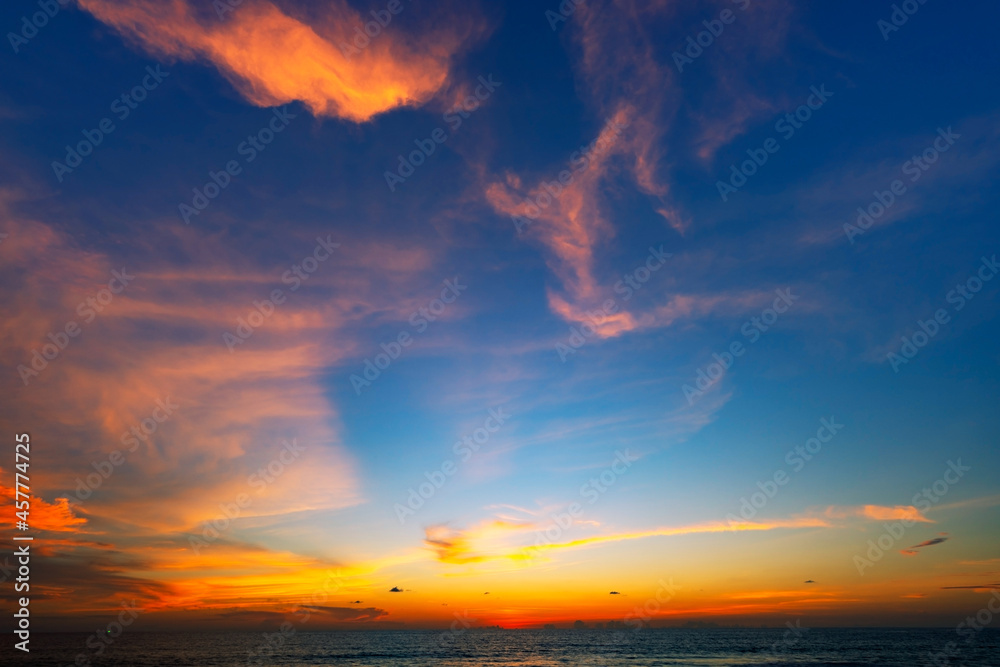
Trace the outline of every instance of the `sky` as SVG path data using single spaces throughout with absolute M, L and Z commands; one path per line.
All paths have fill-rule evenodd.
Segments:
M 272 629 L 284 621 L 303 629 L 444 628 L 457 622 L 515 628 L 615 621 L 639 628 L 711 622 L 727 625 L 954 626 L 983 607 L 1000 585 L 998 449 L 998 169 L 996 5 L 886 2 L 796 3 L 785 1 L 382 2 L 78 0 L 64 4 L 16 1 L 0 9 L 7 44 L 0 60 L 0 333 L 3 527 L 14 534 L 15 433 L 30 436 L 31 612 L 39 629 L 88 631 L 116 618 L 124 603 L 140 610 L 135 629 Z M 4 598 L 13 605 L 11 561 L 3 559 Z

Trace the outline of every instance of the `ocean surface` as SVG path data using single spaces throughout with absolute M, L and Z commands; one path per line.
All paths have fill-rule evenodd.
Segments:
M 355 666 L 552 666 L 556 665 L 736 667 L 764 665 L 785 666 L 936 666 L 1000 667 L 1000 631 L 984 629 L 967 642 L 953 630 L 901 629 L 814 629 L 793 633 L 786 629 L 644 629 L 638 632 L 605 630 L 472 630 L 455 633 L 422 631 L 338 632 L 298 632 L 287 637 L 276 633 L 203 633 L 191 634 L 126 632 L 97 655 L 98 642 L 93 634 L 32 634 L 30 656 L 3 646 L 3 665 L 22 664 L 58 667 L 97 665 L 140 667 L 193 666 L 201 667 L 350 665 Z

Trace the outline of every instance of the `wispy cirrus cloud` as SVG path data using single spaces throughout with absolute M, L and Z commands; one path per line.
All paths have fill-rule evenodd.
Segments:
M 583 96 L 604 121 L 589 151 L 571 156 L 565 168 L 574 173 L 574 181 L 560 186 L 552 177 L 532 182 L 511 172 L 501 179 L 492 178 L 483 186 L 486 199 L 499 214 L 527 216 L 534 202 L 551 202 L 534 208 L 528 234 L 548 251 L 547 264 L 556 276 L 559 285 L 548 290 L 549 308 L 569 322 L 591 322 L 586 313 L 611 295 L 609 286 L 602 286 L 596 276 L 597 250 L 617 233 L 602 194 L 609 178 L 620 169 L 630 175 L 633 184 L 643 192 L 661 199 L 656 209 L 675 224 L 681 219 L 664 198 L 669 189 L 656 173 L 660 157 L 660 127 L 671 88 L 673 74 L 654 57 L 654 45 L 641 26 L 647 16 L 663 10 L 666 2 L 644 8 L 630 2 L 613 2 L 578 7 L 574 14 L 573 45 L 583 86 Z M 616 313 L 607 313 L 595 327 L 600 337 L 613 337 L 642 326 L 635 315 L 624 309 Z M 553 197 L 550 182 L 555 183 L 561 192 Z
M 47 472 L 32 484 L 32 527 L 45 535 L 48 613 L 61 609 L 89 613 L 115 607 L 127 593 L 162 613 L 198 606 L 253 605 L 264 608 L 296 591 L 303 595 L 315 587 L 314 562 L 246 543 L 248 526 L 262 545 L 285 518 L 350 507 L 364 500 L 355 463 L 341 435 L 339 411 L 322 382 L 324 373 L 371 342 L 364 337 L 370 324 L 403 321 L 422 299 L 414 296 L 412 282 L 434 263 L 426 249 L 363 239 L 349 240 L 350 252 L 334 257 L 297 293 L 281 282 L 282 271 L 316 245 L 315 234 L 290 234 L 282 240 L 289 252 L 272 252 L 263 264 L 246 261 L 261 249 L 174 226 L 149 225 L 152 231 L 138 240 L 120 239 L 116 254 L 81 242 L 57 226 L 12 215 L 5 219 L 5 256 L 0 279 L 17 289 L 4 290 L 2 307 L 13 315 L 0 322 L 0 358 L 7 370 L 0 382 L 12 400 L 0 406 L 0 421 L 9 431 L 31 423 L 32 461 Z M 221 338 L 278 286 L 287 297 L 242 346 L 230 352 Z M 71 319 L 82 331 L 25 385 L 17 371 Z M 135 278 L 88 322 L 77 305 L 106 286 L 113 270 L 123 269 Z M 199 555 L 191 549 L 190 537 L 202 537 L 205 522 L 222 518 L 222 505 L 232 505 L 241 493 L 253 499 Z M 125 440 L 164 398 L 179 407 L 131 452 Z M 295 440 L 305 451 L 264 485 L 261 473 L 279 456 L 282 439 Z M 13 489 L 0 489 L 4 517 L 13 517 Z M 87 479 L 97 480 L 81 503 L 71 499 Z M 246 595 L 249 590 L 269 591 L 267 600 Z M 116 449 L 125 462 L 107 463 Z M 69 604 L 68 592 L 87 602 Z
M 265 296 L 277 279 L 216 262 L 216 269 L 180 279 L 175 270 L 165 270 L 159 257 L 138 250 L 124 269 L 134 275 L 132 282 L 94 315 L 82 314 L 77 305 L 106 285 L 112 271 L 124 268 L 102 253 L 76 248 L 68 237 L 47 227 L 31 243 L 23 240 L 36 223 L 12 227 L 20 252 L 2 269 L 6 275 L 30 264 L 37 270 L 5 299 L 15 301 L 18 319 L 0 325 L 3 359 L 10 369 L 32 366 L 33 353 L 72 320 L 84 330 L 26 384 L 13 372 L 4 383 L 17 395 L 20 418 L 48 424 L 41 435 L 61 442 L 62 456 L 49 462 L 48 489 L 59 488 L 68 496 L 114 450 L 122 451 L 127 459 L 87 502 L 88 510 L 132 523 L 169 530 L 192 526 L 219 514 L 218 504 L 254 490 L 247 480 L 280 453 L 281 440 L 296 438 L 309 454 L 309 465 L 291 465 L 261 492 L 245 516 L 347 506 L 360 501 L 352 463 L 336 432 L 337 412 L 318 383 L 318 369 L 350 353 L 351 345 L 324 345 L 324 329 L 344 327 L 353 308 L 370 309 L 360 294 L 312 310 L 309 296 L 276 307 L 268 322 L 237 352 L 230 354 L 221 338 Z M 130 448 L 127 434 L 166 398 L 178 406 L 170 418 Z M 205 242 L 182 235 L 162 241 L 181 253 Z M 230 280 L 233 271 L 244 274 L 242 280 Z M 61 407 L 55 414 L 48 407 L 54 402 Z M 221 258 L 233 252 L 218 248 Z
M 505 560 L 519 562 L 531 561 L 536 554 L 611 543 L 660 537 L 674 537 L 697 534 L 769 531 L 783 529 L 826 528 L 842 527 L 850 519 L 881 521 L 892 519 L 906 519 L 929 522 L 916 507 L 887 507 L 867 505 L 857 507 L 837 506 L 815 509 L 793 517 L 748 521 L 713 521 L 673 527 L 662 527 L 646 530 L 592 535 L 564 541 L 545 541 L 537 544 L 525 543 L 525 537 L 533 536 L 549 527 L 547 523 L 533 520 L 514 521 L 509 518 L 485 520 L 467 529 L 456 528 L 446 525 L 434 525 L 425 529 L 425 545 L 432 549 L 439 561 L 455 565 L 466 565 Z
M 699 137 L 691 148 L 673 136 L 683 105 L 684 82 L 675 67 L 661 58 L 649 25 L 662 26 L 679 9 L 676 2 L 637 3 L 631 0 L 609 0 L 578 7 L 573 13 L 570 42 L 584 102 L 602 121 L 589 154 L 574 153 L 561 168 L 574 175 L 571 183 L 559 185 L 554 173 L 540 179 L 509 172 L 501 177 L 487 177 L 483 190 L 486 200 L 498 214 L 521 217 L 524 236 L 542 246 L 556 283 L 548 288 L 549 309 L 568 322 L 591 325 L 600 339 L 614 337 L 630 331 L 664 327 L 719 311 L 730 312 L 745 304 L 747 295 L 731 293 L 677 294 L 658 306 L 637 310 L 635 305 L 618 303 L 619 311 L 591 317 L 614 292 L 601 278 L 602 251 L 614 241 L 618 227 L 609 193 L 630 186 L 649 200 L 650 210 L 661 216 L 667 226 L 683 237 L 692 223 L 673 199 L 668 174 L 669 154 L 693 149 L 703 160 L 744 131 L 748 123 L 775 108 L 765 95 L 752 92 L 729 60 L 712 71 L 709 88 L 729 105 L 711 105 L 723 113 L 693 117 Z M 776 0 L 754 10 L 763 15 L 768 11 L 778 18 L 762 29 L 760 16 L 740 19 L 755 28 L 739 32 L 730 27 L 725 39 L 733 50 L 750 49 L 762 57 L 772 57 L 784 41 L 792 15 L 787 2 Z

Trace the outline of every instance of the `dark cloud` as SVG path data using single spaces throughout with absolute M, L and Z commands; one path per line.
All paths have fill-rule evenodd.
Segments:
M 914 555 L 918 553 L 916 550 L 922 548 L 936 545 L 944 542 L 948 540 L 948 537 L 937 537 L 923 542 L 917 545 L 915 545 L 907 549 L 901 550 L 901 553 L 905 555 Z

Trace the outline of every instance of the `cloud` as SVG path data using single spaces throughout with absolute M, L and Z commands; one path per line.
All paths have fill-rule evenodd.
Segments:
M 486 177 L 483 189 L 485 199 L 498 214 L 518 217 L 517 224 L 526 239 L 541 245 L 556 283 L 547 290 L 550 310 L 568 322 L 592 326 L 598 338 L 611 338 L 636 330 L 666 327 L 717 312 L 733 313 L 753 299 L 757 290 L 731 294 L 674 294 L 663 304 L 639 312 L 637 305 L 618 302 L 618 312 L 590 316 L 615 294 L 601 279 L 603 252 L 613 241 L 618 229 L 613 202 L 606 194 L 631 187 L 648 200 L 650 212 L 660 214 L 667 226 L 682 236 L 693 223 L 673 200 L 666 172 L 668 151 L 680 152 L 684 141 L 672 136 L 683 104 L 682 77 L 662 51 L 661 34 L 676 27 L 679 2 L 638 3 L 632 0 L 596 0 L 576 7 L 568 31 L 582 98 L 600 121 L 592 152 L 578 150 L 542 177 L 512 173 Z M 746 52 L 768 58 L 778 53 L 789 25 L 790 3 L 774 0 L 739 15 L 748 30 L 738 33 L 731 28 L 725 37 L 734 57 L 722 59 L 708 86 L 717 92 L 718 103 L 704 106 L 727 109 L 724 113 L 694 119 L 701 132 L 694 148 L 703 159 L 744 130 L 748 122 L 773 109 L 773 104 L 750 92 L 740 71 L 747 66 Z M 572 175 L 572 180 L 560 182 L 559 175 Z
M 14 487 L 8 487 L 0 483 L 0 507 L 9 508 L 10 512 L 5 513 L 0 521 L 0 525 L 9 525 L 13 529 L 13 509 L 16 501 L 22 501 L 28 499 L 30 508 L 29 523 L 32 529 L 53 532 L 73 532 L 88 522 L 86 518 L 75 515 L 65 498 L 58 499 L 52 504 L 37 496 L 16 498 L 16 491 Z M 13 478 L 13 473 L 0 467 L 0 475 L 4 479 Z
M 304 601 L 322 602 L 331 591 L 361 587 L 365 582 L 359 571 L 343 568 L 331 573 L 330 562 L 248 544 L 221 540 L 199 553 L 189 550 L 185 534 L 131 534 L 118 532 L 108 536 L 107 522 L 101 522 L 105 530 L 87 524 L 69 539 L 47 531 L 35 532 L 39 559 L 32 564 L 38 579 L 32 587 L 32 598 L 38 600 L 37 615 L 47 628 L 81 630 L 91 626 L 90 615 L 112 615 L 122 602 L 134 601 L 143 611 L 146 628 L 169 628 L 190 625 L 250 629 L 263 623 L 288 616 Z M 346 611 L 318 606 L 318 621 L 371 621 L 387 614 L 384 610 L 373 608 L 352 608 Z M 12 508 L 0 504 L 6 515 Z
M 59 227 L 7 215 L 0 280 L 13 287 L 0 295 L 6 317 L 0 320 L 0 362 L 10 371 L 0 378 L 0 390 L 12 400 L 0 402 L 0 424 L 10 433 L 31 427 L 32 442 L 53 444 L 32 452 L 32 464 L 44 465 L 45 475 L 32 476 L 31 526 L 45 536 L 39 548 L 38 617 L 61 618 L 69 625 L 135 597 L 165 625 L 187 622 L 169 615 L 197 607 L 199 620 L 223 610 L 281 611 L 322 587 L 325 561 L 264 548 L 278 530 L 286 538 L 300 532 L 309 513 L 349 507 L 363 501 L 353 458 L 342 441 L 338 409 L 326 384 L 330 367 L 351 357 L 365 341 L 361 325 L 403 320 L 414 309 L 413 280 L 432 266 L 432 256 L 421 248 L 397 247 L 384 241 L 344 240 L 349 252 L 331 258 L 300 291 L 292 293 L 280 281 L 282 270 L 314 248 L 315 236 L 289 233 L 267 243 L 271 252 L 263 262 L 246 259 L 263 255 L 250 241 L 150 222 L 138 240 L 118 238 L 108 243 L 111 251 L 85 244 Z M 221 337 L 277 286 L 285 287 L 286 298 L 243 345 L 230 354 Z M 16 371 L 69 322 L 74 320 L 83 330 L 25 386 Z M 78 304 L 107 286 L 112 270 L 123 270 L 136 277 L 89 323 L 78 311 Z M 304 451 L 264 485 L 250 484 L 281 455 L 281 441 L 294 439 Z M 150 419 L 160 400 L 179 406 L 130 451 L 131 428 Z M 0 485 L 1 526 L 12 529 L 14 490 Z M 218 538 L 196 553 L 190 543 L 214 519 L 220 527 Z M 241 493 L 253 498 L 236 519 L 224 517 L 222 506 L 232 507 Z M 82 502 L 70 499 L 85 482 L 92 487 Z M 362 608 L 356 618 L 376 618 L 379 614 Z M 125 461 L 109 458 L 117 451 Z
M 1000 504 L 1000 494 L 968 499 L 940 505 L 935 508 L 936 511 L 947 511 L 961 509 L 978 509 L 994 507 Z
M 913 546 L 906 549 L 901 550 L 901 553 L 905 555 L 915 555 L 919 553 L 917 550 L 923 548 L 940 544 L 948 540 L 948 537 L 936 537 Z
M 425 544 L 433 549 L 439 561 L 459 565 L 465 565 L 504 560 L 526 562 L 547 551 L 582 547 L 593 545 L 654 537 L 667 537 L 691 534 L 769 530 L 780 528 L 822 527 L 829 524 L 820 518 L 805 517 L 796 519 L 767 522 L 748 522 L 732 525 L 721 522 L 715 522 L 670 528 L 660 528 L 643 531 L 600 535 L 559 542 L 543 542 L 532 544 L 519 544 L 503 538 L 508 537 L 522 537 L 548 527 L 540 524 L 530 523 L 515 524 L 497 521 L 487 521 L 465 530 L 438 525 L 426 528 Z
M 627 112 L 623 110 L 607 121 L 594 143 L 594 149 L 572 157 L 567 167 L 573 169 L 575 181 L 561 186 L 556 179 L 526 186 L 518 176 L 509 173 L 504 181 L 492 181 L 485 189 L 486 199 L 498 213 L 525 218 L 528 222 L 527 233 L 542 243 L 551 254 L 547 263 L 560 281 L 561 291 L 549 291 L 549 303 L 553 311 L 570 321 L 582 321 L 585 316 L 582 305 L 596 304 L 603 293 L 594 274 L 595 248 L 599 242 L 613 235 L 613 228 L 601 213 L 595 196 L 607 162 L 619 148 L 621 129 L 627 122 Z M 607 315 L 597 327 L 599 336 L 608 337 L 633 329 L 636 325 L 632 316 L 625 311 Z
M 500 520 L 487 520 L 469 529 L 455 529 L 445 525 L 433 525 L 425 528 L 425 536 L 424 543 L 434 551 L 438 561 L 461 565 L 478 563 L 507 558 L 521 561 L 525 556 L 518 554 L 492 555 L 477 554 L 474 549 L 495 543 L 497 548 L 502 548 L 499 542 L 507 535 L 524 531 L 533 524 L 512 522 Z
M 398 587 L 394 586 L 389 592 L 394 593 L 399 593 L 404 592 L 403 590 Z
M 336 426 L 337 412 L 320 383 L 321 369 L 348 354 L 351 344 L 329 345 L 323 330 L 345 327 L 351 308 L 371 309 L 360 293 L 313 308 L 309 297 L 292 294 L 242 348 L 229 353 L 221 337 L 279 282 L 276 276 L 240 267 L 236 251 L 217 246 L 213 263 L 192 262 L 214 268 L 185 272 L 163 266 L 164 257 L 135 247 L 126 262 L 75 246 L 68 236 L 40 223 L 13 223 L 11 238 L 18 250 L 0 270 L 6 279 L 30 266 L 17 290 L 3 298 L 18 315 L 0 324 L 3 361 L 12 369 L 30 365 L 33 353 L 72 320 L 83 330 L 25 386 L 14 373 L 2 381 L 15 396 L 20 418 L 46 425 L 38 435 L 61 443 L 61 457 L 47 464 L 47 489 L 53 497 L 84 496 L 85 516 L 98 515 L 134 525 L 170 531 L 191 529 L 220 515 L 219 505 L 247 492 L 254 501 L 240 513 L 242 519 L 297 511 L 341 508 L 360 502 L 352 458 L 340 444 Z M 77 305 L 106 286 L 113 270 L 123 269 L 135 279 L 89 322 Z M 161 235 L 162 252 L 192 259 L 216 243 L 176 228 Z M 299 459 L 287 460 L 268 484 L 255 486 L 252 476 L 282 455 L 282 442 L 295 440 L 302 449 Z M 130 429 L 148 419 L 163 401 L 176 405 L 169 417 L 141 439 L 130 435 Z M 112 468 L 107 482 L 94 470 L 101 465 Z M 126 461 L 113 466 L 107 460 L 117 450 Z M 9 408 L 0 408 L 0 418 L 12 418 Z
M 531 181 L 510 172 L 503 179 L 491 178 L 484 189 L 486 199 L 499 214 L 525 216 L 532 213 L 526 236 L 542 244 L 548 253 L 547 263 L 560 285 L 548 291 L 549 304 L 554 313 L 571 322 L 591 322 L 586 311 L 600 305 L 610 294 L 609 288 L 600 284 L 595 273 L 598 249 L 614 237 L 616 231 L 602 193 L 620 168 L 640 191 L 659 199 L 654 207 L 675 227 L 684 224 L 672 205 L 664 199 L 669 188 L 657 177 L 662 122 L 665 114 L 663 101 L 668 100 L 674 74 L 654 57 L 655 48 L 642 29 L 643 21 L 665 8 L 665 2 L 642 8 L 631 2 L 608 2 L 576 7 L 571 33 L 584 97 L 602 120 L 599 132 L 590 146 L 569 156 L 563 172 L 573 176 L 572 182 L 560 184 L 556 174 Z M 648 321 L 639 322 L 634 314 L 623 310 L 605 314 L 595 328 L 599 337 L 612 337 L 653 323 Z
M 891 507 L 872 505 L 865 505 L 856 507 L 833 506 L 826 510 L 826 516 L 839 519 L 855 517 L 869 519 L 875 521 L 903 520 L 917 522 L 933 523 L 931 519 L 926 518 L 920 510 L 913 506 L 895 506 Z
M 842 527 L 848 519 L 881 521 L 888 517 L 928 522 L 917 509 L 912 507 L 887 507 L 867 505 L 855 507 L 836 506 L 809 510 L 802 514 L 786 518 L 764 519 L 756 521 L 742 520 L 713 521 L 681 526 L 655 528 L 646 530 L 594 535 L 561 541 L 553 541 L 539 537 L 552 525 L 536 521 L 485 520 L 466 529 L 462 529 L 440 524 L 425 528 L 425 545 L 431 548 L 438 561 L 456 565 L 466 565 L 502 561 L 525 563 L 548 552 L 619 542 L 662 537 L 676 537 L 695 534 L 754 532 L 786 529 L 829 528 Z
M 356 54 L 347 52 L 345 45 L 356 39 L 352 29 L 372 20 L 342 0 L 324 2 L 321 9 L 302 2 L 282 4 L 286 11 L 265 0 L 246 0 L 220 20 L 215 11 L 186 0 L 79 0 L 81 7 L 154 56 L 162 59 L 212 63 L 248 102 L 260 106 L 278 106 L 294 101 L 302 101 L 316 116 L 332 116 L 360 122 L 399 106 L 421 105 L 432 99 L 450 81 L 449 60 L 485 32 L 481 20 L 471 18 L 472 12 L 457 12 L 434 23 L 434 28 L 414 38 L 403 33 L 399 23 L 393 23 Z M 414 5 L 410 12 L 425 10 Z

